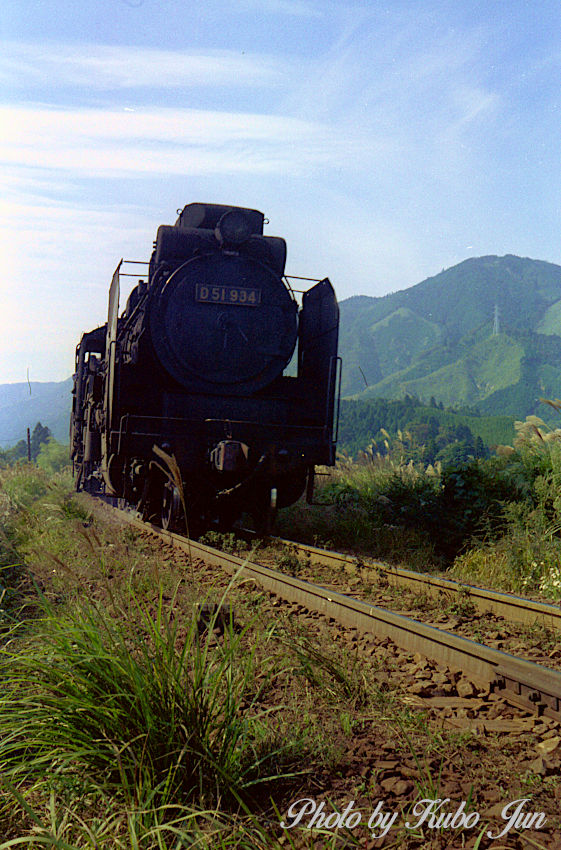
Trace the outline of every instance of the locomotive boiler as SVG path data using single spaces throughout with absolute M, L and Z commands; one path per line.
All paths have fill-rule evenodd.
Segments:
M 185 206 L 173 226 L 160 225 L 146 273 L 131 292 L 124 311 L 119 317 L 119 289 L 125 263 L 119 263 L 110 285 L 108 323 L 84 334 L 77 348 L 71 421 L 71 451 L 77 488 L 122 499 L 167 528 L 179 527 L 185 518 L 192 534 L 215 522 L 228 527 L 245 511 L 263 528 L 268 527 L 275 510 L 297 501 L 305 488 L 312 497 L 315 465 L 333 465 L 335 456 L 334 420 L 337 416 L 340 361 L 337 355 L 339 312 L 334 290 L 328 279 L 316 281 L 298 300 L 285 275 L 286 244 L 283 238 L 263 235 L 264 215 L 255 209 L 195 203 Z

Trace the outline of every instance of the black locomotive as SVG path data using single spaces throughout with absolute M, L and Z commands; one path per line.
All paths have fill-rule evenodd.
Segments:
M 307 484 L 308 496 L 313 493 L 314 465 L 333 465 L 335 456 L 334 419 L 337 412 L 340 363 L 337 353 L 339 310 L 330 280 L 320 280 L 302 295 L 301 308 L 284 274 L 287 245 L 283 239 L 263 235 L 264 214 L 254 209 L 194 203 L 183 208 L 174 226 L 160 225 L 146 276 L 131 292 L 122 316 L 118 316 L 121 260 L 110 286 L 108 323 L 82 336 L 76 352 L 70 444 L 77 488 L 124 499 L 167 528 L 178 526 L 186 515 L 191 534 L 216 521 L 228 527 L 245 511 L 266 527 L 275 509 L 297 501 Z

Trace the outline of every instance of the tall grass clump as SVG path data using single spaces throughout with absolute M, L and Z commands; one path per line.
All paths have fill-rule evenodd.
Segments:
M 0 846 L 53 847 L 69 850 L 177 850 L 185 846 L 210 849 L 226 847 L 255 848 L 275 847 L 278 822 L 270 800 L 281 806 L 294 781 L 318 754 L 306 723 L 286 721 L 280 699 L 266 696 L 278 688 L 277 679 L 291 681 L 291 666 L 273 634 L 263 630 L 253 610 L 229 619 L 224 599 L 235 597 L 237 578 L 223 591 L 194 584 L 181 569 L 172 574 L 160 553 L 148 553 L 129 532 L 98 526 L 85 500 L 73 498 L 61 476 L 47 476 L 34 466 L 0 472 L 0 549 L 4 533 L 6 554 L 25 580 L 4 623 L 2 588 L 0 588 Z M 215 602 L 202 610 L 194 602 L 207 596 Z
M 12 467 L 2 470 L 0 481 L 2 491 L 11 509 L 21 510 L 29 508 L 37 499 L 46 494 L 49 488 L 49 476 L 45 471 L 40 471 L 33 465 L 25 463 L 20 463 Z
M 12 786 L 76 798 L 78 787 L 83 798 L 101 791 L 107 796 L 117 795 L 125 807 L 138 806 L 150 791 L 153 808 L 177 803 L 233 809 L 273 779 L 287 758 L 269 739 L 255 681 L 252 652 L 243 646 L 243 631 L 238 635 L 230 624 L 218 646 L 199 634 L 195 616 L 184 634 L 164 614 L 161 604 L 155 619 L 139 604 L 139 615 L 133 627 L 108 618 L 99 608 L 82 604 L 58 614 L 45 599 L 41 600 L 42 618 L 32 635 L 11 639 L 0 651 L 2 690 L 0 697 L 0 772 Z
M 37 505 L 52 495 L 55 502 L 64 499 L 69 506 L 68 491 L 71 482 L 67 472 L 50 474 L 34 465 L 21 462 L 0 470 L 0 558 L 3 564 L 11 561 L 20 543 L 28 536 L 29 526 L 35 520 Z

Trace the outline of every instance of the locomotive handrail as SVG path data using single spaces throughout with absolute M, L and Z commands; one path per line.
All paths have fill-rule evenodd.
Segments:
M 150 266 L 150 261 L 140 261 L 126 260 L 122 260 L 120 265 L 137 265 Z M 129 277 L 133 277 L 137 278 L 139 274 L 135 273 L 129 273 L 120 271 L 120 277 L 126 276 Z
M 284 277 L 288 280 L 292 279 L 303 280 L 309 281 L 317 283 L 321 282 L 324 278 L 317 279 L 319 278 L 315 278 L 293 275 L 286 275 L 285 273 Z
M 292 280 L 300 280 L 312 282 L 316 284 L 321 282 L 322 279 L 313 278 L 294 275 L 290 275 L 284 274 L 283 277 L 285 284 L 293 296 L 294 297 L 294 293 L 297 293 L 301 295 L 305 294 L 309 290 L 297 289 L 292 286 L 290 282 Z M 294 300 L 296 301 L 298 299 L 294 298 Z
M 121 260 L 123 264 L 130 264 L 150 266 L 150 262 L 148 261 L 124 260 Z M 124 276 L 137 278 L 139 275 L 131 273 L 120 272 L 120 277 L 124 277 Z
M 341 356 L 331 356 L 329 364 L 328 379 L 328 383 L 326 399 L 326 413 L 325 417 L 326 427 L 331 417 L 331 427 L 332 437 L 331 442 L 336 442 L 338 434 L 340 407 L 340 400 L 342 360 Z M 332 435 L 335 429 L 335 436 Z M 337 392 L 337 400 L 335 397 Z
M 336 371 L 336 388 L 337 400 L 336 415 L 334 425 L 335 432 L 332 436 L 332 442 L 335 444 L 338 440 L 338 434 L 340 414 L 341 388 L 342 364 L 342 357 L 337 355 L 337 365 L 338 367 Z

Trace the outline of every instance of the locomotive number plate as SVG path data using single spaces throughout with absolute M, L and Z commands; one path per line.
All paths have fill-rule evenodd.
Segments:
M 244 287 L 218 286 L 211 286 L 197 283 L 195 291 L 195 300 L 199 302 L 236 305 L 249 306 L 256 306 L 260 304 L 261 300 L 261 292 L 259 289 Z

